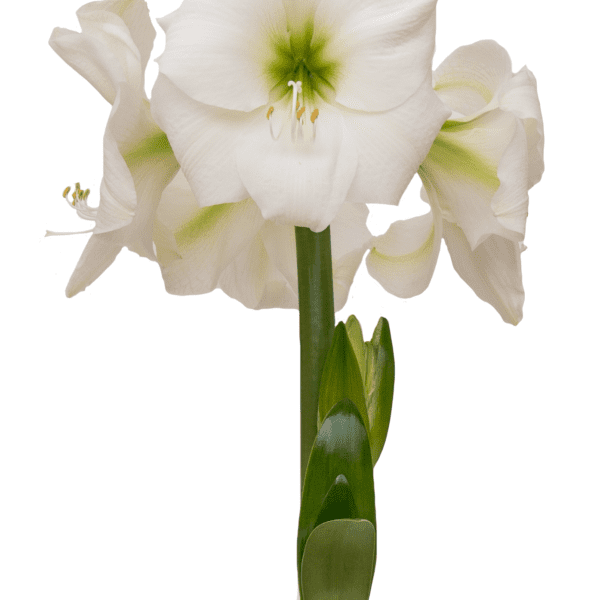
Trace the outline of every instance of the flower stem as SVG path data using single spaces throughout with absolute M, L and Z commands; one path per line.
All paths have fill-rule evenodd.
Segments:
M 317 433 L 317 416 L 320 380 L 325 359 L 333 338 L 334 326 L 334 309 L 332 264 L 330 231 L 329 227 L 317 234 L 305 227 L 295 227 L 298 281 L 301 363 L 300 391 L 301 401 L 301 490 L 303 486 L 305 474 L 313 443 Z

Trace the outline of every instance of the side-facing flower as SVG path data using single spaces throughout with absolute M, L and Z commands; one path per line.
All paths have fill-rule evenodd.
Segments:
M 238 202 L 252 196 L 264 219 L 308 227 L 317 232 L 328 227 L 344 202 L 396 204 L 449 113 L 431 89 L 431 62 L 434 46 L 436 0 L 256 0 L 248 3 L 235 0 L 184 0 L 180 8 L 159 22 L 166 32 L 166 50 L 158 60 L 161 71 L 152 93 L 152 113 L 167 135 L 200 207 Z
M 178 165 L 165 135 L 155 123 L 150 113 L 150 106 L 144 90 L 144 74 L 155 35 L 144 0 L 105 0 L 84 5 L 77 12 L 82 31 L 76 32 L 60 28 L 54 30 L 49 41 L 52 48 L 70 65 L 93 85 L 112 106 L 104 137 L 104 173 L 100 191 L 100 202 L 97 209 L 87 206 L 87 197 L 75 197 L 73 204 L 81 217 L 96 221 L 93 232 L 67 285 L 66 294 L 70 297 L 83 290 L 109 267 L 124 246 L 142 256 L 155 260 L 152 242 L 154 215 L 163 190 L 178 170 Z
M 294 226 L 265 220 L 251 197 L 239 202 L 200 208 L 181 170 L 164 191 L 156 216 L 154 235 L 157 256 L 167 291 L 179 295 L 201 294 L 209 292 L 217 287 L 249 308 L 298 308 L 296 252 Z M 340 310 L 346 302 L 351 284 L 365 252 L 371 244 L 372 237 L 366 225 L 368 207 L 358 204 L 344 204 L 331 225 L 331 239 L 335 312 Z
M 377 238 L 367 260 L 368 271 L 390 293 L 406 298 L 419 294 L 428 286 L 435 267 L 442 237 L 446 243 L 455 269 L 480 298 L 492 305 L 506 322 L 516 324 L 521 320 L 524 298 L 520 256 L 525 247 L 523 243 L 528 206 L 528 190 L 539 181 L 543 172 L 543 125 L 535 78 L 526 66 L 513 75 L 510 59 L 506 51 L 494 41 L 486 40 L 456 49 L 435 71 L 433 81 L 434 89 L 442 101 L 453 110 L 451 117 L 443 126 L 418 172 L 423 182 L 422 197 L 432 207 L 428 214 L 413 219 L 395 222 L 385 234 Z

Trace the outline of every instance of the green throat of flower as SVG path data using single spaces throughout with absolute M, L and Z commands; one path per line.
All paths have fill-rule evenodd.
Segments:
M 288 35 L 283 35 L 275 37 L 269 41 L 272 46 L 274 58 L 265 65 L 267 80 L 272 84 L 271 97 L 273 102 L 277 102 L 287 97 L 292 98 L 293 91 L 288 85 L 288 81 L 301 82 L 302 104 L 314 107 L 319 98 L 329 102 L 334 96 L 336 80 L 339 75 L 340 65 L 329 57 L 328 47 L 332 38 L 324 32 L 315 33 L 313 21 L 308 21 L 301 27 L 296 28 Z

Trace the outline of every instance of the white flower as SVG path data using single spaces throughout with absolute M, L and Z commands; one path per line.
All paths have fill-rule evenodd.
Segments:
M 251 198 L 238 202 L 199 208 L 188 184 L 181 171 L 165 190 L 157 212 L 154 237 L 158 260 L 168 292 L 180 295 L 208 293 L 217 287 L 249 308 L 298 308 L 296 252 L 294 226 L 265 220 Z M 345 204 L 331 224 L 332 261 L 335 311 L 340 310 L 346 302 L 350 286 L 364 254 L 371 243 L 372 237 L 366 225 L 368 209 L 365 205 Z
M 104 174 L 99 208 L 93 208 L 87 205 L 88 191 L 81 190 L 78 185 L 70 202 L 82 219 L 95 221 L 93 233 L 67 286 L 67 296 L 73 296 L 95 280 L 114 260 L 124 246 L 160 264 L 167 291 L 176 294 L 203 294 L 218 287 L 250 308 L 297 307 L 296 263 L 293 226 L 278 225 L 264 220 L 251 198 L 235 204 L 217 205 L 200 209 L 182 172 L 173 179 L 178 166 L 165 135 L 152 119 L 143 86 L 144 72 L 155 36 L 144 0 L 108 1 L 86 4 L 77 12 L 82 28 L 81 33 L 56 28 L 49 42 L 59 55 L 92 83 L 113 106 L 104 138 Z M 350 285 L 372 237 L 366 226 L 367 206 L 347 205 L 332 223 L 332 253 L 334 277 L 335 310 L 339 310 L 346 301 Z
M 406 298 L 419 294 L 427 287 L 434 270 L 442 236 L 446 243 L 455 269 L 480 298 L 492 305 L 506 322 L 516 324 L 521 320 L 524 297 L 520 255 L 525 247 L 523 243 L 528 206 L 528 190 L 540 180 L 543 170 L 543 126 L 535 78 L 526 66 L 513 75 L 509 55 L 497 42 L 487 40 L 457 49 L 435 71 L 433 81 L 435 92 L 453 112 L 437 137 L 418 172 L 423 182 L 422 198 L 432 206 L 428 214 L 413 219 L 395 222 L 384 235 L 377 238 L 367 261 L 368 270 L 390 293 Z
M 430 80 L 435 28 L 435 0 L 254 0 L 248 3 L 237 0 L 185 0 L 179 9 L 159 22 L 166 32 L 166 49 L 159 59 L 160 73 L 152 94 L 152 113 L 167 135 L 200 207 L 235 202 L 252 197 L 265 219 L 323 230 L 332 222 L 343 202 L 396 204 L 449 113 L 431 89 Z
M 126 247 L 155 261 L 152 239 L 154 216 L 164 188 L 177 171 L 178 165 L 165 135 L 158 127 L 151 116 L 149 102 L 144 91 L 144 74 L 155 35 L 144 0 L 107 0 L 84 5 L 77 11 L 82 33 L 59 28 L 54 30 L 49 41 L 52 48 L 69 64 L 82 75 L 113 105 L 104 136 L 104 173 L 100 193 L 100 202 L 97 210 L 87 206 L 87 198 L 74 198 L 74 206 L 82 217 L 95 221 L 95 227 L 67 286 L 66 294 L 70 297 L 83 290 L 110 266 L 122 248 Z

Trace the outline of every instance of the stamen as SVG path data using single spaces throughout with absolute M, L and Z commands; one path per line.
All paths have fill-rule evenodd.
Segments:
M 68 198 L 68 195 L 71 189 L 70 185 L 63 190 L 62 196 L 68 204 L 76 210 L 79 217 L 86 220 L 96 221 L 96 218 L 98 209 L 93 207 L 88 207 L 87 200 L 90 194 L 90 189 L 82 190 L 80 184 L 81 183 L 75 183 L 75 190 L 71 196 L 73 199 L 72 203 Z M 62 232 L 46 231 L 46 236 L 54 236 L 73 235 L 83 233 L 88 233 L 93 232 L 93 228 L 89 230 L 76 232 Z
M 272 105 L 268 110 L 266 117 L 268 119 L 270 119 L 270 117 L 272 114 L 274 110 L 274 108 Z
M 98 209 L 93 207 L 88 207 L 87 200 L 91 192 L 89 188 L 85 190 L 81 189 L 80 183 L 75 183 L 75 190 L 71 195 L 72 201 L 68 200 L 68 195 L 71 189 L 69 186 L 63 192 L 63 196 L 69 205 L 75 208 L 79 217 L 86 220 L 90 220 L 95 221 Z
M 315 121 L 319 114 L 319 112 L 318 108 L 315 108 L 311 115 L 310 119 L 313 124 L 315 123 Z
M 292 86 L 293 88 L 292 110 L 291 114 L 292 126 L 292 140 L 296 142 L 296 122 L 294 119 L 294 114 L 296 113 L 298 106 L 298 95 L 302 90 L 302 81 L 288 81 L 288 86 Z
M 305 111 L 305 107 L 303 106 L 297 111 L 296 115 L 298 120 L 300 120 Z

